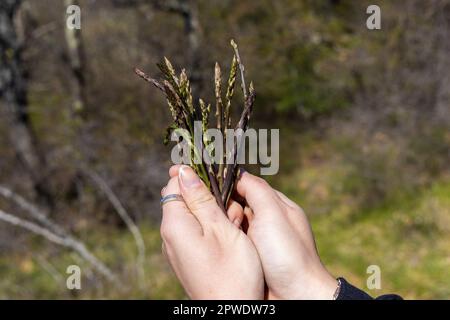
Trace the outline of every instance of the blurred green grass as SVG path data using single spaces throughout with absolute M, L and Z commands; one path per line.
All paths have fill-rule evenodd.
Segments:
M 406 298 L 426 299 L 430 298 L 445 299 L 450 296 L 450 234 L 448 229 L 450 216 L 450 182 L 440 182 L 434 184 L 431 188 L 420 192 L 415 199 L 389 207 L 361 213 L 358 219 L 349 219 L 337 213 L 326 216 L 313 217 L 312 223 L 321 257 L 332 273 L 337 276 L 344 275 L 356 285 L 366 290 L 374 296 L 391 292 L 399 293 Z M 366 270 L 369 265 L 377 265 L 381 268 L 382 284 L 381 290 L 369 290 L 366 286 L 366 280 L 368 276 Z
M 362 169 L 356 164 L 348 161 L 348 155 L 355 151 L 355 141 L 347 145 L 339 138 L 321 140 L 310 136 L 304 136 L 300 145 L 301 154 L 297 157 L 291 155 L 292 168 L 286 168 L 280 175 L 268 180 L 297 203 L 301 205 L 310 219 L 316 238 L 318 249 L 323 262 L 335 276 L 343 276 L 373 296 L 394 292 L 411 299 L 448 299 L 450 294 L 450 179 L 445 170 L 440 176 L 428 178 L 427 182 L 420 184 L 406 183 L 419 179 L 419 174 L 408 176 L 408 169 L 403 167 L 403 163 L 391 162 L 383 150 L 383 156 L 370 154 L 365 158 Z M 380 291 L 367 289 L 366 281 L 369 276 L 366 272 L 369 265 L 380 266 L 382 282 Z M 370 183 L 376 178 L 382 189 L 390 191 L 381 196 L 374 192 L 378 187 Z M 363 173 L 367 165 L 371 170 L 371 176 L 365 177 Z

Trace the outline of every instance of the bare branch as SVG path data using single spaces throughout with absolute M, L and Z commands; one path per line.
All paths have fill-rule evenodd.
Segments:
M 5 212 L 0 209 L 0 219 L 11 224 L 21 227 L 30 231 L 36 234 L 44 237 L 48 240 L 54 243 L 59 245 L 66 246 L 66 242 L 63 238 L 44 228 L 34 223 L 17 217 L 13 215 L 9 214 Z
M 25 229 L 37 235 L 39 235 L 51 242 L 74 250 L 87 261 L 100 273 L 106 277 L 109 281 L 116 281 L 116 278 L 112 272 L 86 248 L 84 244 L 69 235 L 63 236 L 58 235 L 47 229 L 38 225 L 38 224 L 32 222 L 15 216 L 0 209 L 0 220 L 21 228 Z
M 139 275 L 142 281 L 144 278 L 144 274 L 145 252 L 146 250 L 144 241 L 141 233 L 131 217 L 126 210 L 119 199 L 104 179 L 99 175 L 91 170 L 85 169 L 83 170 L 86 174 L 97 186 L 105 195 L 112 205 L 129 230 L 134 238 L 138 251 L 138 259 L 137 268 Z
M 49 262 L 43 257 L 40 255 L 35 255 L 35 259 L 40 266 L 47 272 L 48 272 L 50 276 L 54 279 L 56 283 L 63 283 L 64 279 L 64 278 L 58 270 Z
M 11 200 L 13 202 L 19 207 L 27 212 L 33 218 L 38 221 L 53 232 L 60 236 L 62 236 L 66 234 L 65 230 L 58 225 L 52 222 L 42 211 L 22 197 L 14 192 L 10 189 L 4 186 L 0 185 L 0 195 L 7 199 Z

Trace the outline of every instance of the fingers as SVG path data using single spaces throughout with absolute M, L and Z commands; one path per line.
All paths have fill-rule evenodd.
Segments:
M 238 181 L 236 187 L 235 197 L 245 199 L 250 208 L 248 208 L 246 213 L 240 204 L 230 198 L 230 203 L 227 214 L 231 222 L 236 225 L 241 224 L 244 214 L 249 221 L 253 219 L 254 215 L 253 211 L 260 213 L 268 212 L 285 206 L 295 210 L 298 206 L 279 191 L 275 190 L 264 180 L 247 172 L 243 172 Z M 168 172 L 171 177 L 178 176 L 182 165 L 173 165 Z
M 229 219 L 235 226 L 239 228 L 242 222 L 243 218 L 244 215 L 242 206 L 237 202 L 232 199 L 230 199 L 228 204 L 227 215 Z M 169 170 L 169 176 L 172 178 L 178 176 L 182 165 L 173 165 Z
M 240 177 L 237 182 L 236 186 L 236 190 L 237 194 L 245 199 L 247 203 L 254 212 L 262 213 L 266 212 L 270 212 L 274 210 L 280 209 L 280 199 L 274 190 L 270 186 L 266 181 L 247 172 L 244 172 Z
M 298 205 L 278 190 L 274 190 L 278 196 L 284 203 L 286 205 L 290 208 L 295 210 L 299 210 L 300 209 Z
M 185 239 L 190 239 L 194 240 L 201 237 L 203 232 L 199 223 L 196 219 L 190 212 L 186 205 L 183 201 L 173 201 L 163 204 L 162 209 L 163 213 L 161 227 L 161 235 L 164 241 L 173 242 L 185 241 Z M 162 197 L 171 194 L 180 194 L 177 177 L 170 179 L 167 185 L 162 192 Z
M 244 214 L 247 219 L 248 223 L 251 223 L 252 222 L 254 217 L 254 213 L 252 209 L 250 207 L 246 206 L 245 206 L 244 210 Z
M 193 170 L 191 167 L 182 165 L 179 169 L 178 180 L 181 193 L 187 206 L 194 216 L 196 216 L 198 220 L 204 229 L 216 222 L 228 222 L 224 214 L 217 204 L 215 199 L 210 191 Z
M 182 165 L 174 165 L 170 167 L 169 172 L 169 176 L 172 178 L 178 176 L 179 170 L 181 166 Z
M 242 206 L 237 202 L 230 198 L 227 213 L 227 215 L 230 221 L 238 228 L 240 228 L 242 221 L 243 221 L 244 213 Z

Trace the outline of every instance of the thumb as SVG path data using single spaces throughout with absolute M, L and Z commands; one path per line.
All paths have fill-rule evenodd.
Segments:
M 260 214 L 262 213 L 275 211 L 280 208 L 280 200 L 275 191 L 265 180 L 259 177 L 253 175 L 247 172 L 243 172 L 239 178 L 236 185 L 236 191 L 238 195 L 245 199 L 249 207 L 255 212 Z
M 220 220 L 226 220 L 225 216 L 217 204 L 215 199 L 210 191 L 195 172 L 188 166 L 182 165 L 179 170 L 178 179 L 181 193 L 187 206 L 192 213 L 199 221 L 202 226 L 206 224 Z

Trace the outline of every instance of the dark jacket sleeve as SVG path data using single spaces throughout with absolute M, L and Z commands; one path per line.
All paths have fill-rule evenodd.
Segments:
M 337 278 L 341 283 L 340 290 L 336 300 L 373 300 L 373 298 L 365 292 L 355 287 L 349 283 L 343 278 Z M 400 296 L 393 294 L 388 294 L 386 295 L 382 295 L 374 299 L 376 300 L 403 300 Z

